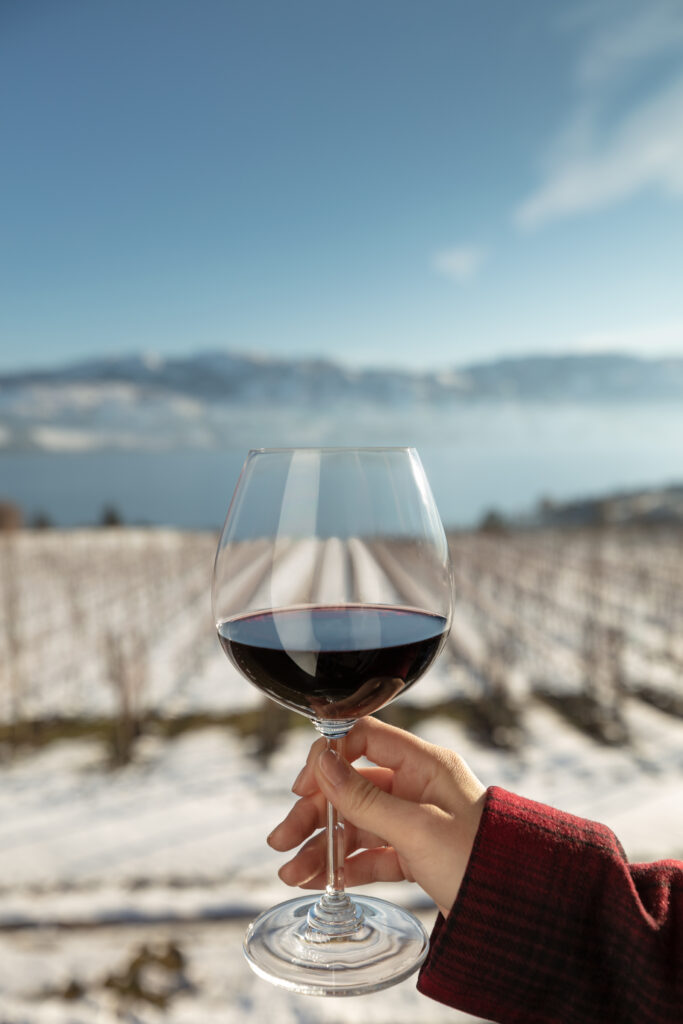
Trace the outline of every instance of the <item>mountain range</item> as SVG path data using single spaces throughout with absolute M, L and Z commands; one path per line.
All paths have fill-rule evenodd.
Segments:
M 79 362 L 65 366 L 0 374 L 0 450 L 83 450 L 107 447 L 132 448 L 207 447 L 243 442 L 242 435 L 253 437 L 258 424 L 282 443 L 338 443 L 341 435 L 347 443 L 392 443 L 408 413 L 419 421 L 474 403 L 613 403 L 678 402 L 683 400 L 683 358 L 647 359 L 618 354 L 516 357 L 436 371 L 419 372 L 386 368 L 353 368 L 327 359 L 279 359 L 216 351 L 175 358 L 159 358 L 140 354 Z

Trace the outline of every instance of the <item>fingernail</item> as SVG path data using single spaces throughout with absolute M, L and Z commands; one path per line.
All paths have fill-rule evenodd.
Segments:
M 297 788 L 301 783 L 307 771 L 307 764 L 301 770 L 297 776 L 291 788 L 293 793 L 297 793 Z
M 278 825 L 273 828 L 266 838 L 267 844 L 272 846 L 275 838 L 277 834 L 280 830 L 282 826 L 282 821 Z
M 343 760 L 335 750 L 327 749 L 322 752 L 319 758 L 319 765 L 322 773 L 332 786 L 337 786 L 343 783 L 347 779 L 350 772 L 350 767 L 347 762 Z
M 294 864 L 294 860 L 285 863 L 278 871 L 278 876 L 285 884 L 293 886 L 298 884 L 299 880 L 303 879 L 301 872 L 293 871 L 291 866 Z

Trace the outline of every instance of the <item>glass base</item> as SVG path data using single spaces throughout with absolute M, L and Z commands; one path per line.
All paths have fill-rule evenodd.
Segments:
M 356 922 L 350 934 L 326 936 L 316 928 L 318 899 L 309 895 L 285 902 L 263 913 L 249 926 L 244 942 L 244 953 L 252 969 L 265 980 L 298 993 L 325 996 L 352 996 L 381 990 L 404 980 L 420 967 L 428 952 L 428 936 L 422 924 L 409 912 L 381 899 L 350 894 Z

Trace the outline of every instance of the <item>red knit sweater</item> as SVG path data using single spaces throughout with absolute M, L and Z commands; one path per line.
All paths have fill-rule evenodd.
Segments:
M 668 860 L 652 864 L 629 864 L 616 837 L 607 827 L 554 809 L 494 787 L 488 790 L 484 813 L 460 893 L 447 919 L 439 916 L 432 934 L 430 953 L 417 981 L 420 992 L 450 1005 L 501 1024 L 683 1024 L 683 863 Z

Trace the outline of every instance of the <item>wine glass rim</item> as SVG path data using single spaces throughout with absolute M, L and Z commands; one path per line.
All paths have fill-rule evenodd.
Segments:
M 412 446 L 283 446 L 281 447 L 266 447 L 249 449 L 248 455 L 291 453 L 300 451 L 311 452 L 395 452 L 416 453 L 417 449 Z

